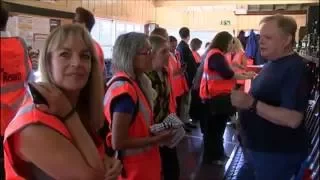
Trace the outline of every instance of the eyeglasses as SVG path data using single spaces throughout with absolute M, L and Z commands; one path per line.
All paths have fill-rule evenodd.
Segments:
M 151 50 L 147 50 L 149 51 L 142 52 L 138 52 L 137 55 L 142 55 L 147 56 L 151 55 Z

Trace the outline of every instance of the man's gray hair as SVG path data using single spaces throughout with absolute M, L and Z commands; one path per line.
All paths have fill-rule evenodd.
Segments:
M 132 32 L 124 34 L 123 34 L 118 37 L 116 41 L 113 49 L 112 62 L 113 67 L 115 71 L 122 71 L 130 75 L 135 76 L 134 71 L 133 62 L 138 50 L 144 48 L 146 41 L 147 43 L 148 36 L 142 33 Z

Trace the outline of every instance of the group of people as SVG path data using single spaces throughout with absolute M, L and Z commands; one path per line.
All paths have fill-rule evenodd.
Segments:
M 123 34 L 118 37 L 113 48 L 112 63 L 113 76 L 107 83 L 103 77 L 104 67 L 102 50 L 98 43 L 93 40 L 89 33 L 95 23 L 92 13 L 82 8 L 77 8 L 74 23 L 60 26 L 51 32 L 41 52 L 37 68 L 40 74 L 40 82 L 29 81 L 27 87 L 24 86 L 31 71 L 30 62 L 25 44 L 20 38 L 10 37 L 5 31 L 8 15 L 7 11 L 1 6 L 1 58 L 4 62 L 4 71 L 11 71 L 15 62 L 21 63 L 17 70 L 22 70 L 22 75 L 4 78 L 5 72 L 1 69 L 1 131 L 6 179 L 75 179 L 94 180 L 103 179 L 158 180 L 178 180 L 180 176 L 179 162 L 176 148 L 163 147 L 164 142 L 171 141 L 175 134 L 175 129 L 169 128 L 157 134 L 150 133 L 150 126 L 161 123 L 172 113 L 176 113 L 179 118 L 187 123 L 190 103 L 194 96 L 198 98 L 203 111 L 189 114 L 200 121 L 204 136 L 204 148 L 203 163 L 210 164 L 214 163 L 223 164 L 226 159 L 223 146 L 223 134 L 228 118 L 238 110 L 240 117 L 240 139 L 246 156 L 246 165 L 239 174 L 239 178 L 248 179 L 248 174 L 257 179 L 289 179 L 306 156 L 307 142 L 303 127 L 303 112 L 307 104 L 308 87 L 305 83 L 304 68 L 301 58 L 292 49 L 296 27 L 295 21 L 282 15 L 275 15 L 263 19 L 260 40 L 261 54 L 270 61 L 258 75 L 246 69 L 248 62 L 241 46 L 241 41 L 224 31 L 215 36 L 202 57 L 196 52 L 203 43 L 198 39 L 193 39 L 189 47 L 190 30 L 184 27 L 179 30 L 180 43 L 163 28 L 156 28 L 150 35 L 134 32 Z M 238 84 L 243 85 L 243 81 L 255 78 L 249 93 L 244 92 L 242 88 L 235 88 Z

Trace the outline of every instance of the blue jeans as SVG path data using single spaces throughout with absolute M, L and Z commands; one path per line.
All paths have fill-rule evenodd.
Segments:
M 307 157 L 307 152 L 299 153 L 288 153 L 258 152 L 252 151 L 248 149 L 243 149 L 244 153 L 245 163 L 241 168 L 237 176 L 237 180 L 290 180 L 294 174 L 298 171 L 302 163 Z

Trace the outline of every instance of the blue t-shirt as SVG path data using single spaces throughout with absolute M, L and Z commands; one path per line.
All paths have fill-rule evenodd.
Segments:
M 307 108 L 310 88 L 307 78 L 307 73 L 305 64 L 300 56 L 296 54 L 293 54 L 268 63 L 267 63 L 256 78 L 253 80 L 250 92 L 253 96 L 255 98 L 272 106 L 281 107 L 302 112 Z M 287 127 L 277 125 L 270 122 L 257 115 L 256 113 L 246 110 L 240 112 L 241 132 L 244 145 L 250 149 L 261 152 L 299 152 L 307 150 L 308 144 L 306 133 L 302 123 L 298 128 L 294 129 Z
M 135 104 L 132 98 L 127 94 L 123 94 L 112 100 L 111 105 L 111 116 L 112 116 L 114 112 L 125 113 L 127 113 L 133 115 L 135 108 Z

